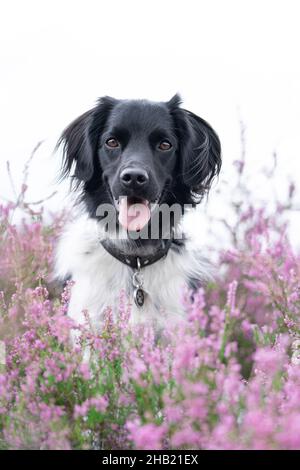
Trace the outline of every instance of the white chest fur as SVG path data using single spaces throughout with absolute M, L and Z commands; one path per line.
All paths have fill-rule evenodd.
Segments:
M 209 276 L 208 264 L 199 255 L 199 248 L 194 240 L 188 240 L 183 248 L 179 251 L 170 249 L 166 258 L 161 259 L 152 265 L 142 269 L 146 296 L 143 307 L 137 307 L 134 303 L 132 293 L 132 269 L 123 264 L 108 253 L 99 242 L 99 224 L 86 216 L 81 216 L 75 221 L 69 224 L 64 231 L 58 244 L 56 256 L 56 276 L 63 279 L 70 275 L 75 284 L 73 285 L 68 314 L 76 321 L 80 323 L 84 320 L 83 311 L 87 310 L 93 325 L 96 329 L 100 326 L 104 309 L 109 306 L 114 309 L 118 307 L 121 290 L 125 290 L 132 302 L 131 321 L 136 322 L 150 322 L 162 327 L 170 321 L 175 322 L 185 314 L 181 302 L 181 291 L 187 285 L 190 278 L 205 279 Z

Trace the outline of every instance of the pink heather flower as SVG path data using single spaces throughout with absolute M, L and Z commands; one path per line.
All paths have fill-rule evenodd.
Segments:
M 196 340 L 196 338 L 194 342 L 185 340 L 180 344 L 176 347 L 175 354 L 175 361 L 174 368 L 180 375 L 189 369 L 194 365 L 198 350 Z
M 95 408 L 97 412 L 104 412 L 106 409 L 108 405 L 108 402 L 106 398 L 102 396 L 98 396 L 100 397 L 94 397 L 90 398 L 89 402 L 90 406 Z
M 282 418 L 281 423 L 281 430 L 278 434 L 276 438 L 282 449 L 287 450 L 300 450 L 300 414 L 299 412 L 288 417 L 286 416 Z
M 241 324 L 241 328 L 246 337 L 248 338 L 252 336 L 253 329 L 253 325 L 248 321 L 250 320 L 244 319 Z
M 168 423 L 172 423 L 181 422 L 185 414 L 185 412 L 182 408 L 182 407 L 175 404 L 174 405 L 170 404 L 165 406 L 164 411 L 165 417 Z
M 235 442 L 235 420 L 233 416 L 225 413 L 220 416 L 220 421 L 217 423 L 215 428 L 212 433 L 211 439 L 207 442 L 206 447 L 210 450 L 224 450 L 235 449 L 239 447 Z
M 79 371 L 82 376 L 85 380 L 90 380 L 91 378 L 91 374 L 89 366 L 87 363 L 84 363 L 79 366 Z
M 39 339 L 35 341 L 34 346 L 36 348 L 41 350 L 46 349 L 47 345 L 48 344 L 46 344 L 40 340 Z
M 227 294 L 227 305 L 229 309 L 229 312 L 230 316 L 238 316 L 238 311 L 235 306 L 236 300 L 236 292 L 238 283 L 235 279 L 229 286 Z
M 60 342 L 64 344 L 69 340 L 70 336 L 71 329 L 74 325 L 74 321 L 69 317 L 67 315 L 66 316 L 64 311 L 60 312 L 52 317 L 52 321 L 50 325 L 51 332 Z
M 190 449 L 191 448 L 198 448 L 200 444 L 200 438 L 199 433 L 194 430 L 190 427 L 186 427 L 186 428 L 176 431 L 172 437 L 171 438 L 171 443 L 173 448 L 177 449 L 186 446 Z
M 244 417 L 243 422 L 243 426 L 255 435 L 255 439 L 256 437 L 261 443 L 265 438 L 265 440 L 269 439 L 274 431 L 274 422 L 271 415 L 269 415 L 258 409 L 256 410 L 250 410 Z
M 281 353 L 273 349 L 269 348 L 262 348 L 257 350 L 254 354 L 255 367 L 256 367 L 258 371 L 261 371 L 269 375 L 274 373 L 279 370 L 282 366 L 283 361 L 283 357 Z
M 46 403 L 42 403 L 39 405 L 40 411 L 40 416 L 42 420 L 49 421 L 53 421 L 57 420 L 63 416 L 64 412 L 62 408 L 57 406 L 51 406 L 44 404 Z
M 188 410 L 189 416 L 190 414 L 191 419 L 197 421 L 197 420 L 201 421 L 205 419 L 206 417 L 208 412 L 207 407 L 207 399 L 203 397 L 193 397 L 195 398 L 190 398 L 186 400 L 184 404 Z
M 102 396 L 96 396 L 98 397 L 93 397 L 86 400 L 80 405 L 75 405 L 73 414 L 75 419 L 87 416 L 89 411 L 91 408 L 95 408 L 95 410 L 101 413 L 105 411 L 108 405 L 108 402 L 106 398 Z
M 300 255 L 290 243 L 287 220 L 297 189 L 293 182 L 287 189 L 287 200 L 274 200 L 272 208 L 260 203 L 245 185 L 245 160 L 235 163 L 238 185 L 235 191 L 230 192 L 230 218 L 224 221 L 222 233 L 228 232 L 229 249 L 221 252 L 214 246 L 209 247 L 217 268 L 216 279 L 193 293 L 187 289 L 177 294 L 181 297 L 186 314 L 179 326 L 169 325 L 159 333 L 150 325 L 133 326 L 130 322 L 130 302 L 124 291 L 120 292 L 119 309 L 106 308 L 103 328 L 96 335 L 91 331 L 89 313 L 85 311 L 86 325 L 76 327 L 67 314 L 73 282 L 68 282 L 62 294 L 51 278 L 56 239 L 66 219 L 62 216 L 55 216 L 50 224 L 43 220 L 43 212 L 26 206 L 27 182 L 20 188 L 22 208 L 16 202 L 0 204 L 0 287 L 0 341 L 5 341 L 5 364 L 0 364 L 0 384 L 1 444 L 11 449 L 34 449 L 107 448 L 174 449 L 179 448 L 224 449 L 300 449 L 300 356 L 299 349 Z M 26 218 L 17 224 L 12 223 L 15 212 L 27 210 Z M 89 363 L 82 361 L 85 345 L 89 346 L 93 361 Z M 69 335 L 75 331 L 78 336 L 77 344 L 73 346 Z
M 79 405 L 76 404 L 74 408 L 74 418 L 77 419 L 77 418 L 87 416 L 89 409 L 89 401 L 85 401 L 83 404 Z
M 126 425 L 129 432 L 129 437 L 134 443 L 136 449 L 143 450 L 158 450 L 162 448 L 162 441 L 166 431 L 165 425 L 158 426 L 151 423 L 143 425 L 138 424 L 138 422 L 130 421 Z
M 194 322 L 198 321 L 200 326 L 203 331 L 206 327 L 208 322 L 208 317 L 205 311 L 204 312 L 205 304 L 204 290 L 200 289 L 195 293 L 193 295 L 193 299 L 192 303 L 186 301 L 185 306 L 186 304 L 188 316 L 189 321 Z M 188 294 L 191 295 L 191 293 Z

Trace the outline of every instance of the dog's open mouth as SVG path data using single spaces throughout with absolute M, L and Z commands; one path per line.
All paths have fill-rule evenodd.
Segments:
M 150 219 L 151 215 L 150 204 L 148 200 L 136 197 L 121 197 L 119 200 L 119 204 L 118 208 L 119 210 L 118 219 L 123 228 L 130 231 L 137 231 L 141 230 L 146 226 Z
M 151 214 L 155 206 L 158 202 L 160 198 L 159 197 L 153 202 L 151 204 L 149 200 L 138 197 L 133 196 L 129 197 L 124 196 L 119 198 L 119 201 L 115 201 L 115 204 L 118 211 L 118 218 L 119 222 L 123 228 L 129 231 L 139 231 L 143 229 L 147 224 L 151 218 Z

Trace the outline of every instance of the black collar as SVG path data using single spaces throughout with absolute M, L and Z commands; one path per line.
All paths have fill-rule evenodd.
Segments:
M 108 238 L 104 239 L 100 241 L 105 250 L 111 255 L 118 260 L 124 264 L 134 269 L 137 269 L 148 266 L 153 264 L 159 260 L 167 256 L 170 247 L 173 241 L 172 236 L 168 239 L 161 239 L 161 247 L 152 255 L 147 256 L 143 256 L 129 255 L 121 251 L 120 249 L 113 246 Z

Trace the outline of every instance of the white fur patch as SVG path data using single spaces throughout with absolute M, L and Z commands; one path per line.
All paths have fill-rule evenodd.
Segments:
M 169 322 L 173 323 L 184 316 L 184 310 L 181 303 L 181 294 L 183 287 L 187 285 L 189 278 L 204 280 L 211 277 L 208 263 L 199 256 L 200 250 L 195 235 L 188 239 L 180 252 L 169 250 L 167 257 L 158 261 L 152 265 L 142 269 L 144 281 L 143 287 L 147 294 L 144 306 L 140 308 L 136 307 L 132 298 L 132 269 L 126 266 L 107 253 L 100 243 L 99 223 L 86 215 L 82 215 L 68 225 L 65 229 L 58 244 L 56 255 L 56 277 L 63 279 L 70 275 L 75 284 L 73 285 L 68 314 L 77 322 L 82 323 L 84 319 L 83 311 L 87 310 L 93 325 L 96 329 L 101 328 L 101 319 L 105 308 L 109 306 L 115 309 L 119 305 L 120 291 L 124 289 L 132 302 L 131 320 L 136 323 L 141 322 L 151 322 L 161 328 Z

